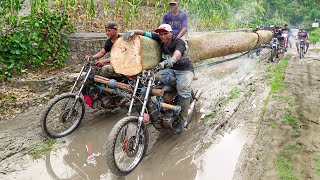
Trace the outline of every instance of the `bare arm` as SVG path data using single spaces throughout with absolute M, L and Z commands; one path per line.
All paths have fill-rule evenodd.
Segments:
M 177 62 L 178 61 L 181 59 L 182 55 L 180 51 L 176 50 L 175 50 L 172 56 L 172 58 L 176 58 Z
M 104 48 L 99 51 L 101 52 L 99 52 L 93 56 L 93 59 L 98 59 L 105 55 L 106 53 L 105 49 Z
M 186 31 L 187 33 L 187 28 L 185 27 L 184 26 L 180 32 L 177 37 L 180 38 L 184 35 L 185 35 Z
M 93 56 L 94 61 L 96 59 L 98 59 L 105 55 L 106 53 L 105 49 L 104 48 L 100 50 L 101 51 L 96 54 L 94 55 Z M 89 60 L 89 57 L 91 56 L 87 55 L 85 57 L 86 60 Z

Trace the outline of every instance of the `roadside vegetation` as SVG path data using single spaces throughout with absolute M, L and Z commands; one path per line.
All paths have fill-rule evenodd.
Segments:
M 36 160 L 41 158 L 45 153 L 53 148 L 53 146 L 58 142 L 54 139 L 50 139 L 50 140 L 45 141 L 37 147 L 28 153 L 32 158 Z
M 120 24 L 120 31 L 124 32 L 130 29 L 143 29 L 148 30 L 153 29 L 161 23 L 161 18 L 164 13 L 169 11 L 168 0 L 158 1 L 148 0 L 144 1 L 138 0 L 117 0 L 113 1 L 103 0 L 98 1 L 90 0 L 56 0 L 52 2 L 48 0 L 34 0 L 30 1 L 30 12 L 25 14 L 20 13 L 24 10 L 24 0 L 5 0 L 0 2 L 0 26 L 1 30 L 0 45 L 0 81 L 32 71 L 43 69 L 59 68 L 64 66 L 64 61 L 67 57 L 68 47 L 68 42 L 65 34 L 73 32 L 104 32 L 104 25 L 107 20 L 114 20 Z M 257 25 L 264 26 L 268 26 L 272 24 L 282 24 L 286 23 L 294 25 L 304 24 L 309 25 L 312 21 L 320 16 L 320 6 L 316 0 L 306 1 L 296 1 L 289 3 L 283 0 L 272 0 L 268 1 L 260 0 L 234 0 L 218 1 L 196 0 L 180 0 L 180 8 L 189 14 L 189 26 L 190 31 L 201 31 L 244 28 L 253 28 Z
M 276 171 L 277 169 L 279 179 L 286 180 L 291 180 L 302 179 L 298 177 L 297 176 L 294 169 L 294 163 L 295 165 L 294 156 L 297 154 L 301 152 L 301 147 L 298 145 L 292 145 L 287 147 L 286 147 L 283 152 L 279 155 L 278 156 L 276 160 Z
M 296 163 L 295 159 L 300 155 L 305 152 L 305 150 L 300 143 L 296 142 L 295 139 L 299 138 L 301 129 L 299 125 L 299 120 L 295 109 L 296 105 L 293 98 L 290 95 L 286 94 L 286 89 L 287 85 L 284 81 L 285 77 L 285 71 L 289 61 L 292 57 L 292 55 L 287 55 L 278 65 L 267 68 L 266 72 L 268 73 L 266 80 L 268 81 L 271 89 L 265 101 L 261 114 L 261 119 L 269 118 L 267 117 L 274 112 L 268 112 L 271 110 L 269 104 L 272 103 L 273 105 L 272 111 L 276 111 L 279 116 L 275 119 L 269 119 L 271 128 L 274 129 L 280 129 L 286 126 L 290 126 L 291 137 L 292 141 L 288 142 L 288 145 L 284 144 L 284 148 L 276 155 L 275 168 L 277 173 L 278 179 L 289 180 L 297 179 L 301 179 L 299 172 L 296 172 Z M 315 158 L 314 161 L 318 170 L 320 166 L 319 159 Z

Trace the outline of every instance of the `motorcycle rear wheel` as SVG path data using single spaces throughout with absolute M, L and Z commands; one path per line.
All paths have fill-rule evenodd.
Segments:
M 106 155 L 107 163 L 109 168 L 112 173 L 118 176 L 125 176 L 132 172 L 138 165 L 144 157 L 146 153 L 148 147 L 149 135 L 147 129 L 141 129 L 139 135 L 139 142 L 136 146 L 136 149 L 132 149 L 135 144 L 136 133 L 138 129 L 138 117 L 133 116 L 129 116 L 124 118 L 117 122 L 117 123 L 112 129 L 110 133 L 107 141 L 106 150 Z M 126 165 L 125 161 L 129 161 Z
M 84 116 L 85 110 L 84 100 L 80 97 L 76 99 L 76 95 L 72 93 L 65 93 L 56 97 L 50 101 L 44 110 L 40 118 L 40 122 L 41 124 L 42 130 L 48 137 L 53 138 L 60 138 L 68 135 L 78 128 L 81 123 Z
M 300 47 L 299 54 L 300 59 L 302 59 L 304 56 L 304 48 L 302 47 Z

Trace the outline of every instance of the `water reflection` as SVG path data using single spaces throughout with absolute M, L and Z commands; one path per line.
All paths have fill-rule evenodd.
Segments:
M 215 179 L 220 180 L 225 180 L 232 179 L 235 168 L 243 146 L 249 139 L 248 135 L 248 131 L 243 127 L 233 131 L 229 134 L 225 134 L 219 143 L 210 147 L 206 152 L 197 159 L 195 163 L 197 164 L 198 168 L 197 175 L 195 180 L 211 180 Z

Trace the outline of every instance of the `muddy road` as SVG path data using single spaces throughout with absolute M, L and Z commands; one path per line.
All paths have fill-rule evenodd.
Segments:
M 264 50 L 260 56 L 251 58 L 243 57 L 212 66 L 199 66 L 196 70 L 197 79 L 192 85 L 194 89 L 201 89 L 203 93 L 197 107 L 198 114 L 190 129 L 177 136 L 158 132 L 150 126 L 150 143 L 146 156 L 135 171 L 125 178 L 119 178 L 112 175 L 108 169 L 105 159 L 105 141 L 112 127 L 119 119 L 125 115 L 126 111 L 122 110 L 112 113 L 100 114 L 92 111 L 86 112 L 85 118 L 80 128 L 67 137 L 58 139 L 52 150 L 48 151 L 38 160 L 34 160 L 27 154 L 36 147 L 41 146 L 44 140 L 40 135 L 39 117 L 42 107 L 37 107 L 9 121 L 0 121 L 1 130 L 0 135 L 0 179 L 124 179 L 133 180 L 140 179 L 147 180 L 151 179 L 158 180 L 163 179 L 174 180 L 239 179 L 277 179 L 274 164 L 276 158 L 283 148 L 281 146 L 290 138 L 283 140 L 284 132 L 281 128 L 272 129 L 270 119 L 276 119 L 279 115 L 276 110 L 272 110 L 275 102 L 271 102 L 266 105 L 271 89 L 266 69 L 277 65 L 280 63 L 267 63 L 268 50 Z M 285 78 L 288 83 L 294 82 L 298 84 L 291 89 L 300 86 L 314 88 L 318 87 L 320 77 L 315 67 L 320 68 L 318 51 L 310 52 L 303 61 L 298 61 L 293 51 L 286 54 L 293 54 L 289 62 L 287 74 L 292 75 Z M 309 119 L 311 114 L 314 119 L 306 122 L 319 122 L 319 117 L 315 109 L 316 105 L 320 108 L 319 90 L 309 99 L 313 99 L 313 105 L 305 108 L 305 101 L 299 101 L 300 113 Z M 306 95 L 313 91 L 307 88 L 300 93 L 293 94 L 293 98 L 306 100 Z M 292 79 L 300 71 L 301 85 Z M 309 71 L 314 72 L 307 76 L 302 74 Z M 318 62 L 316 67 L 309 65 Z M 288 134 L 290 127 L 285 126 Z M 312 123 L 313 127 L 320 124 Z M 264 117 L 260 114 L 266 111 Z M 291 92 L 300 92 L 295 89 Z M 273 147 L 277 151 L 272 151 Z

